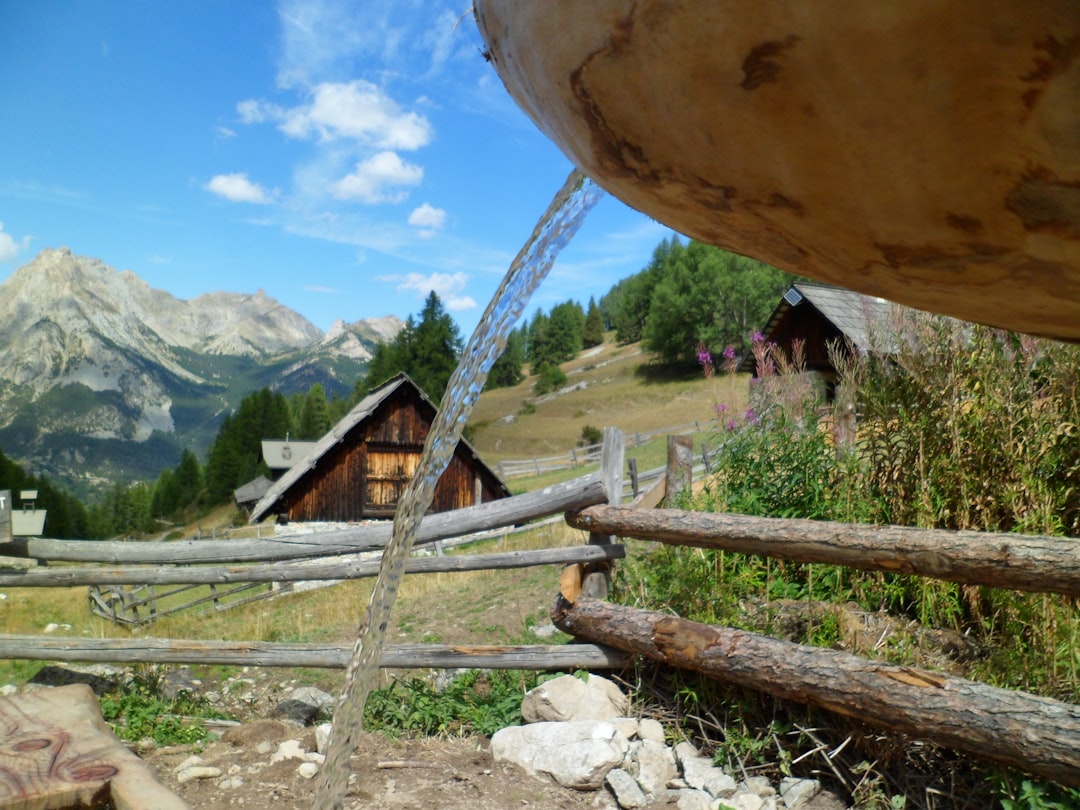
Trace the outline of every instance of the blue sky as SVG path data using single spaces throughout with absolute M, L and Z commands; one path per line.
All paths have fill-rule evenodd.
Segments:
M 130 271 L 184 300 L 208 291 L 265 292 L 327 331 L 334 321 L 419 313 L 428 290 L 435 289 L 467 338 L 509 264 L 572 166 L 515 106 L 488 62 L 466 2 L 342 0 L 185 0 L 181 2 L 0 0 L 0 80 L 5 98 L 0 128 L 0 280 L 31 260 L 42 248 L 62 246 Z M 600 203 L 533 299 L 533 307 L 602 296 L 616 281 L 641 269 L 669 230 L 609 197 Z

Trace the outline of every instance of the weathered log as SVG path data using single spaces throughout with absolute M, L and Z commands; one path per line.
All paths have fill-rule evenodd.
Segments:
M 83 683 L 0 698 L 0 807 L 24 810 L 46 810 L 50 808 L 107 807 L 123 810 L 190 810 L 190 805 L 163 786 L 147 766 L 115 737 L 103 719 L 98 703 L 89 687 Z
M 375 559 L 364 561 L 337 561 L 321 563 L 265 564 L 245 566 L 88 568 L 45 567 L 0 572 L 0 587 L 66 587 L 84 585 L 110 585 L 211 584 L 245 582 L 278 582 L 357 579 L 373 577 L 378 574 L 380 562 Z M 625 557 L 625 547 L 615 544 L 604 546 L 576 546 L 540 550 L 409 558 L 406 567 L 407 573 L 434 573 L 508 569 L 574 562 L 604 563 Z
M 343 669 L 350 659 L 353 643 L 284 643 L 240 641 L 182 640 L 133 637 L 116 639 L 61 638 L 21 635 L 0 635 L 0 659 L 23 659 L 98 662 L 194 663 L 268 667 L 303 667 Z M 390 644 L 383 648 L 380 667 L 393 669 L 430 668 L 468 668 L 550 670 L 621 668 L 629 662 L 630 656 L 621 651 L 590 644 L 499 646 L 481 645 Z
M 566 514 L 570 526 L 592 532 L 605 532 L 620 536 L 659 540 L 663 543 L 763 555 L 797 562 L 834 564 L 865 570 L 918 575 L 967 584 L 992 586 L 1022 591 L 1080 596 L 1080 541 L 1074 538 L 967 531 L 927 530 L 909 527 L 838 523 L 795 519 L 761 518 L 728 514 L 690 512 L 670 509 L 642 510 L 599 505 Z
M 553 620 L 560 629 L 575 636 L 792 701 L 824 708 L 892 731 L 927 740 L 1046 777 L 1071 786 L 1080 786 L 1080 707 L 1023 692 L 1002 689 L 933 672 L 867 660 L 845 652 L 800 645 L 734 629 L 704 625 L 662 613 L 630 608 L 581 597 L 572 604 L 560 596 L 553 610 Z
M 266 539 L 155 541 L 68 541 L 20 536 L 0 545 L 0 555 L 53 561 L 150 564 L 216 563 L 286 560 L 349 554 L 385 547 L 391 535 L 392 525 L 389 521 L 309 535 Z M 425 516 L 417 533 L 416 546 L 502 526 L 514 525 L 607 500 L 603 482 L 597 472 L 521 495 L 459 510 Z
M 604 483 L 604 489 L 608 493 L 607 502 L 618 507 L 622 493 L 622 473 L 625 457 L 625 435 L 616 428 L 606 427 L 603 433 L 600 474 Z M 610 586 L 610 561 L 604 560 L 586 564 L 583 585 L 585 594 L 597 598 L 607 598 Z M 588 541 L 591 547 L 610 547 L 614 542 L 614 538 L 604 533 L 591 533 Z

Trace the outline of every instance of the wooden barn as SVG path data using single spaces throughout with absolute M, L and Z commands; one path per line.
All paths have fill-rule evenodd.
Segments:
M 307 455 L 274 483 L 253 509 L 250 519 L 254 523 L 274 513 L 290 521 L 352 521 L 393 517 L 397 501 L 418 465 L 425 440 L 437 413 L 437 408 L 406 374 L 399 374 L 371 392 L 317 443 Z M 480 459 L 468 443 L 462 440 L 435 490 L 431 512 L 449 511 L 509 496 L 509 490 Z
M 861 352 L 872 351 L 871 330 L 875 324 L 885 326 L 895 305 L 888 301 L 830 285 L 799 281 L 791 285 L 760 332 L 765 341 L 774 343 L 790 356 L 793 340 L 803 340 L 806 370 L 822 379 L 829 393 L 838 375 L 829 357 L 828 345 L 836 340 Z M 742 361 L 739 370 L 757 375 L 755 356 L 749 353 Z

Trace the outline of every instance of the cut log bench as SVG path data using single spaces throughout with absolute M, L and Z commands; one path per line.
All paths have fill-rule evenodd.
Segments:
M 67 810 L 71 808 L 111 808 L 115 810 L 191 810 L 191 806 L 160 783 L 145 764 L 115 737 L 104 720 L 92 690 L 84 684 L 73 684 L 0 698 L 0 810 Z

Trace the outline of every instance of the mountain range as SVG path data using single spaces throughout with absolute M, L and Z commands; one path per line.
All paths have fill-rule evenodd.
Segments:
M 154 478 L 162 469 L 175 465 L 185 447 L 203 456 L 223 417 L 246 395 L 265 386 L 289 395 L 321 382 L 328 396 L 348 396 L 378 342 L 392 340 L 404 323 L 393 315 L 349 324 L 339 320 L 326 334 L 302 316 L 260 291 L 253 294 L 211 292 L 186 301 L 149 285 L 131 271 L 118 271 L 98 259 L 76 256 L 67 248 L 47 249 L 0 284 L 0 450 L 32 472 L 58 479 L 82 497 L 112 483 Z

